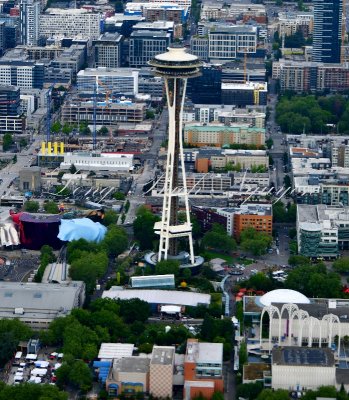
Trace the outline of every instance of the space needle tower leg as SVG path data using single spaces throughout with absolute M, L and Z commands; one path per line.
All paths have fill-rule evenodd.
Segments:
M 160 236 L 158 256 L 158 261 L 165 260 L 169 257 L 176 257 L 178 254 L 178 239 L 184 237 L 188 238 L 190 263 L 194 265 L 195 259 L 193 249 L 192 228 L 190 220 L 190 215 L 184 159 L 182 131 L 183 126 L 182 121 L 182 116 L 187 83 L 187 79 L 193 77 L 200 75 L 201 62 L 199 62 L 196 56 L 187 53 L 184 47 L 169 47 L 167 53 L 160 54 L 153 59 L 149 63 L 154 69 L 156 75 L 164 78 L 169 117 L 168 150 L 165 172 L 165 176 L 162 217 L 160 222 L 156 223 L 154 229 Z M 186 220 L 184 223 L 179 223 L 178 219 L 179 203 L 179 198 L 183 198 Z M 179 166 L 181 167 L 182 177 L 182 188 L 179 187 Z

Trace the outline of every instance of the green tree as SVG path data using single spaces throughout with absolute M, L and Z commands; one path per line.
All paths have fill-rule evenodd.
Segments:
M 70 169 L 69 167 L 69 171 L 71 174 L 75 174 L 77 171 L 77 169 L 74 164 L 71 164 Z
M 54 133 L 59 133 L 61 131 L 62 127 L 61 123 L 58 121 L 57 121 L 51 124 L 51 132 Z
M 214 392 L 211 398 L 211 400 L 224 400 L 224 396 L 222 392 L 221 392 L 215 391 L 217 392 Z
M 340 277 L 337 273 L 327 272 L 325 264 L 318 264 L 314 265 L 304 265 L 297 267 L 290 271 L 284 283 L 285 287 L 290 289 L 297 290 L 302 293 L 307 297 L 336 298 L 340 297 L 342 293 L 342 286 Z
M 237 245 L 234 239 L 229 236 L 226 231 L 225 228 L 218 224 L 213 224 L 212 229 L 204 235 L 201 243 L 204 249 L 209 250 L 207 249 L 212 249 L 226 253 L 229 253 L 237 249 Z
M 292 187 L 291 177 L 290 179 L 289 175 L 285 175 L 283 181 L 285 188 L 289 188 Z
M 63 133 L 67 135 L 69 135 L 72 131 L 73 130 L 72 126 L 67 123 L 65 123 L 62 128 L 62 133 Z
M 106 250 L 108 255 L 116 256 L 122 253 L 127 248 L 128 244 L 128 240 L 127 235 L 124 229 L 115 225 L 109 225 L 108 230 L 102 242 L 101 241 L 101 246 Z
M 248 359 L 247 346 L 245 342 L 242 342 L 240 346 L 239 353 L 239 364 L 241 369 L 241 371 L 244 364 L 247 363 Z
M 265 142 L 266 145 L 268 149 L 271 149 L 274 143 L 273 144 L 273 140 L 272 138 L 268 138 Z
M 38 212 L 38 211 L 40 207 L 39 202 L 35 201 L 26 201 L 24 204 L 24 210 L 28 212 L 34 213 Z
M 279 389 L 274 391 L 274 390 L 269 389 L 265 389 L 258 395 L 257 400 L 289 400 L 289 392 L 286 390 Z
M 10 149 L 14 142 L 13 143 L 13 138 L 11 134 L 9 133 L 5 133 L 3 136 L 3 151 L 8 151 Z
M 21 138 L 19 144 L 21 148 L 26 147 L 28 143 L 26 138 Z
M 7 319 L 2 319 L 0 322 L 0 367 L 4 366 L 8 360 L 10 360 L 14 353 L 20 340 L 26 340 L 30 338 L 32 334 L 32 330 L 25 324 L 16 319 L 11 320 Z
M 132 323 L 138 321 L 143 323 L 147 321 L 147 320 L 151 315 L 151 311 L 149 303 L 148 303 L 137 298 L 134 299 L 119 301 L 118 304 L 120 307 L 120 314 L 123 318 L 126 323 Z
M 92 384 L 92 375 L 90 370 L 87 364 L 80 360 L 76 360 L 71 366 L 71 368 L 69 374 L 69 380 L 72 385 L 78 388 L 84 392 L 86 392 L 91 388 Z
M 108 257 L 104 252 L 96 253 L 81 252 L 81 258 L 76 259 L 72 263 L 69 271 L 70 277 L 74 280 L 80 280 L 84 281 L 86 285 L 86 289 L 88 293 L 92 293 L 95 287 L 97 278 L 103 276 L 106 271 L 108 264 Z
M 149 210 L 144 207 L 140 207 L 137 211 L 137 216 L 133 224 L 133 228 L 135 237 L 139 242 L 140 248 L 142 250 L 148 250 L 153 248 L 153 243 L 157 238 L 154 232 L 154 226 L 155 222 L 159 221 L 160 219 L 149 211 Z
M 107 127 L 103 126 L 99 129 L 98 133 L 103 136 L 106 135 L 108 135 L 109 131 Z
M 59 213 L 59 209 L 57 204 L 53 201 L 49 201 L 45 203 L 44 204 L 44 209 L 46 213 L 51 214 L 57 214 Z
M 109 209 L 105 211 L 104 217 L 102 221 L 103 225 L 107 226 L 111 225 L 115 225 L 117 222 L 118 218 L 118 214 L 114 211 Z
M 153 119 L 155 118 L 155 114 L 153 110 L 148 109 L 147 111 L 146 109 L 146 119 Z
M 120 191 L 117 192 L 113 194 L 113 198 L 117 200 L 125 200 L 125 196 L 126 197 L 124 193 Z
M 240 238 L 241 246 L 244 251 L 248 251 L 255 255 L 261 255 L 266 253 L 272 242 L 271 236 L 263 232 L 259 232 L 252 227 L 248 227 L 241 232 Z
M 254 383 L 241 384 L 237 386 L 237 394 L 237 398 L 243 397 L 242 398 L 256 399 L 263 389 L 263 384 L 258 381 Z
M 179 261 L 173 260 L 161 260 L 156 264 L 155 269 L 155 273 L 159 275 L 172 274 L 176 276 L 178 276 L 179 275 L 180 265 Z
M 291 255 L 288 261 L 289 265 L 294 266 L 309 265 L 310 263 L 309 258 L 301 255 Z
M 348 273 L 349 271 L 349 257 L 342 257 L 334 262 L 332 266 L 333 266 L 333 270 L 339 273 Z

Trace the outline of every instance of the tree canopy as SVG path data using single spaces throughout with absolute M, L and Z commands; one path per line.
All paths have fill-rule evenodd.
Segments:
M 179 274 L 179 269 L 180 265 L 179 261 L 173 260 L 161 260 L 156 264 L 155 269 L 155 273 L 159 275 L 172 274 L 176 276 L 180 275 Z
M 26 340 L 30 338 L 32 334 L 32 330 L 28 326 L 16 319 L 11 320 L 7 319 L 2 319 L 0 322 L 0 367 L 3 367 L 6 363 L 13 355 L 15 351 L 20 340 Z
M 321 263 L 313 265 L 305 265 L 299 266 L 290 271 L 285 282 L 285 288 L 296 290 L 308 297 L 335 298 L 339 298 L 342 297 L 342 286 L 340 276 L 336 273 L 332 272 L 328 272 L 325 265 Z
M 256 231 L 256 229 L 252 227 L 248 227 L 241 232 L 240 239 L 242 250 L 250 252 L 254 255 L 261 255 L 266 253 L 272 242 L 272 237 L 266 233 Z
M 237 245 L 235 240 L 228 235 L 225 228 L 218 224 L 213 224 L 212 229 L 205 234 L 202 240 L 202 245 L 204 249 L 212 249 L 224 252 L 225 253 L 229 253 L 237 249 Z
M 273 218 L 274 222 L 296 222 L 297 208 L 296 204 L 294 204 L 288 203 L 286 207 L 285 206 L 283 202 L 279 201 L 273 205 Z
M 34 213 L 38 212 L 38 211 L 40 207 L 39 202 L 35 201 L 28 201 L 24 203 L 24 209 L 25 211 Z
M 57 214 L 59 213 L 59 209 L 57 204 L 53 201 L 49 201 L 45 203 L 44 204 L 44 209 L 46 213 L 53 214 Z
M 349 271 L 349 257 L 344 257 L 340 258 L 333 263 L 333 270 L 339 273 L 348 273 Z
M 137 210 L 137 216 L 133 223 L 133 227 L 135 238 L 139 241 L 139 245 L 141 250 L 146 250 L 153 249 L 153 242 L 157 239 L 157 235 L 155 235 L 154 230 L 154 226 L 155 222 L 159 221 L 161 219 L 143 206 Z
M 338 125 L 338 132 L 342 134 L 349 134 L 349 101 L 343 96 L 339 95 L 319 97 L 311 95 L 304 96 L 288 95 L 284 95 L 276 106 L 276 121 L 281 127 L 282 131 L 288 133 L 299 134 L 303 132 L 308 133 L 320 134 L 329 132 L 331 128 L 328 124 Z
M 47 384 L 42 384 L 38 385 L 27 383 L 15 386 L 11 385 L 6 385 L 2 382 L 0 382 L 0 400 L 24 400 L 22 399 L 29 400 L 68 400 L 68 393 L 62 392 L 55 386 Z

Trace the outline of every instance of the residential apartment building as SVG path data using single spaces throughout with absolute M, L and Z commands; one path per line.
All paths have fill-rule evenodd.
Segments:
M 334 141 L 331 146 L 331 156 L 332 166 L 336 166 L 340 167 L 349 168 L 349 145 L 345 144 L 336 144 Z
M 0 85 L 11 85 L 19 87 L 21 89 L 34 89 L 32 88 L 42 89 L 43 85 L 44 77 L 44 64 L 32 62 L 33 61 L 31 61 L 0 60 Z
M 117 33 L 106 32 L 93 42 L 94 47 L 95 63 L 95 67 L 119 68 L 121 65 L 121 54 L 122 48 L 123 36 Z
M 47 38 L 56 37 L 62 37 L 73 38 L 80 35 L 80 36 L 89 38 L 96 40 L 100 37 L 101 31 L 101 14 L 92 12 L 82 8 L 80 9 L 62 9 L 48 8 L 45 13 L 40 15 L 39 21 L 40 27 L 40 35 Z
M 294 35 L 296 32 L 301 31 L 306 38 L 313 33 L 314 16 L 312 12 L 302 12 L 292 13 L 286 12 L 288 13 L 279 13 L 277 25 L 277 29 L 281 38 L 283 35 L 288 36 Z
M 139 71 L 129 68 L 112 68 L 100 67 L 98 68 L 87 68 L 80 71 L 77 75 L 77 82 L 78 90 L 82 92 L 93 92 L 96 85 L 97 89 L 97 93 L 105 93 L 109 91 L 110 95 L 114 94 L 133 95 L 137 94 L 139 90 L 138 86 L 139 80 Z
M 40 1 L 32 0 L 20 0 L 20 27 L 21 43 L 25 45 L 37 45 L 39 40 L 40 34 L 40 24 L 39 19 L 41 6 Z
M 343 10 L 343 0 L 313 0 L 314 10 L 314 20 L 313 43 L 313 50 L 312 57 L 314 62 L 333 63 L 341 63 L 341 57 L 342 32 Z
M 245 204 L 240 206 L 239 210 L 235 211 L 234 213 L 233 236 L 238 239 L 241 235 L 242 231 L 248 228 L 254 228 L 258 232 L 268 233 L 267 234 L 272 236 L 272 206 L 269 204 Z
M 223 345 L 220 343 L 199 343 L 197 339 L 189 339 L 188 338 L 184 364 L 184 400 L 190 400 L 200 394 L 205 397 L 211 398 L 214 392 L 217 391 L 224 392 L 223 367 Z
M 265 141 L 265 129 L 261 128 L 241 126 L 236 126 L 232 127 L 219 124 L 209 124 L 205 125 L 197 123 L 187 123 L 184 128 L 184 140 L 186 143 L 200 147 L 205 146 L 211 146 L 220 147 L 232 144 L 253 144 L 257 146 L 264 145 Z
M 208 56 L 210 61 L 219 60 L 232 60 L 239 56 L 243 56 L 245 54 L 252 54 L 256 53 L 257 47 L 257 28 L 252 26 L 231 26 L 229 27 L 216 24 L 209 27 L 208 40 L 209 38 L 209 51 Z
M 129 101 L 110 102 L 107 108 L 105 101 L 101 102 L 97 102 L 96 111 L 96 121 L 98 125 L 113 125 L 122 122 L 139 123 L 143 121 L 145 117 L 146 109 L 147 108 L 145 103 L 133 103 Z M 80 121 L 87 121 L 92 124 L 94 112 L 94 108 L 93 101 L 82 101 L 73 99 L 66 102 L 62 108 L 62 120 L 70 124 L 78 123 Z
M 328 90 L 336 92 L 348 90 L 349 86 L 349 66 L 346 64 L 328 64 L 313 62 L 299 62 L 283 59 L 273 63 L 273 79 L 280 79 L 280 86 L 282 91 L 288 90 L 298 92 L 321 91 Z
M 166 52 L 167 48 L 171 42 L 171 34 L 167 32 L 161 32 L 141 30 L 132 32 L 130 37 L 129 50 L 129 63 L 130 67 L 135 68 L 139 68 L 143 67 L 148 66 L 148 62 L 156 55 L 160 53 Z
M 238 166 L 243 170 L 251 169 L 253 167 L 260 166 L 267 169 L 269 164 L 269 158 L 265 150 L 239 150 L 227 149 L 221 150 L 209 148 L 202 148 L 198 150 L 194 150 L 195 154 L 192 160 L 188 157 L 187 162 L 194 162 L 196 171 L 202 173 L 206 173 L 212 170 L 216 171 L 225 170 L 228 164 L 234 167 Z M 184 152 L 188 156 L 188 151 Z
M 183 113 L 183 117 L 186 122 L 190 122 L 197 121 L 203 123 L 219 122 L 226 125 L 235 124 L 247 124 L 252 127 L 265 128 L 265 112 L 254 109 L 244 108 L 237 108 L 232 105 L 227 105 L 193 104 L 189 104 L 191 103 L 185 105 Z

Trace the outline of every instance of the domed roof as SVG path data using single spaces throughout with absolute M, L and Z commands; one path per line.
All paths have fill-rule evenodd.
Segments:
M 159 54 L 155 56 L 156 61 L 157 60 L 171 62 L 180 62 L 197 61 L 198 57 L 192 54 L 186 52 L 186 48 L 184 47 L 168 47 L 168 51 L 165 53 Z
M 269 306 L 273 303 L 286 303 L 305 304 L 309 304 L 310 300 L 305 296 L 301 293 L 297 291 L 288 289 L 278 289 L 265 293 L 258 301 L 264 306 Z

